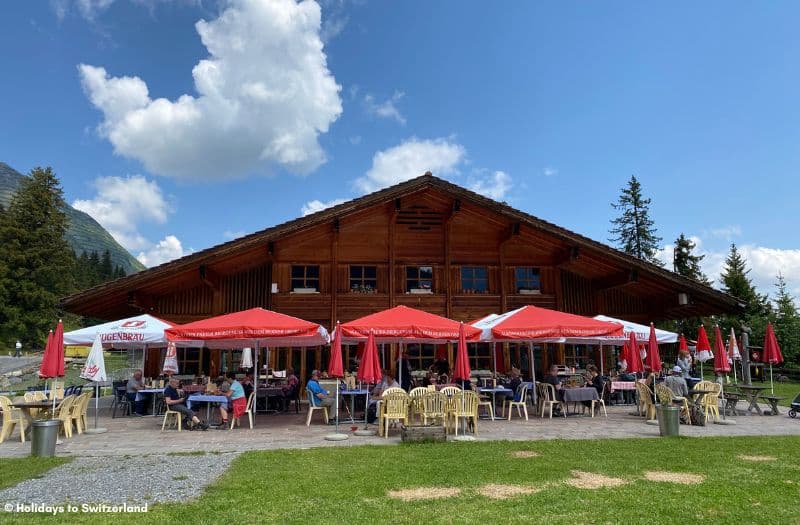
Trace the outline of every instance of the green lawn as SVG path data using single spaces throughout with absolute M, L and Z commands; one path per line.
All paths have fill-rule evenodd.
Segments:
M 0 489 L 15 485 L 24 480 L 39 477 L 49 470 L 62 464 L 70 462 L 73 458 L 55 457 L 50 458 L 36 457 L 27 457 L 23 458 L 8 458 L 0 459 Z
M 750 437 L 746 438 L 700 438 L 462 443 L 327 448 L 245 453 L 235 461 L 228 472 L 193 503 L 156 505 L 146 515 L 136 515 L 136 523 L 386 523 L 390 524 L 461 523 L 672 523 L 797 523 L 800 488 L 800 437 Z M 420 489 L 422 496 L 443 488 L 458 488 L 461 494 L 437 499 L 406 501 L 389 497 L 389 490 Z M 623 485 L 590 489 L 570 485 L 576 470 L 618 479 Z M 540 492 L 495 500 L 480 492 L 487 483 L 537 488 Z M 644 479 L 646 471 L 663 471 L 700 476 L 701 482 L 690 485 Z M 772 461 L 744 461 L 738 455 L 772 456 Z M 79 519 L 107 523 L 108 516 L 82 515 Z M 42 519 L 46 521 L 75 521 L 76 515 Z M 520 458 L 513 453 L 530 450 L 539 456 Z

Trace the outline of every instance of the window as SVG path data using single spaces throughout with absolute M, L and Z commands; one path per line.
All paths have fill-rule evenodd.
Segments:
M 540 272 L 539 268 L 531 267 L 517 267 L 515 273 L 517 293 L 531 293 L 540 291 Z
M 494 345 L 490 343 L 481 343 L 471 344 L 468 345 L 468 354 L 471 370 L 492 370 L 492 349 Z
M 198 375 L 202 372 L 200 365 L 200 358 L 201 350 L 198 348 L 193 348 L 177 347 L 177 358 L 179 363 L 179 367 L 182 374 L 194 375 Z
M 319 274 L 320 276 L 319 266 L 315 265 L 309 265 L 305 266 L 301 265 L 293 265 L 291 268 L 291 287 L 294 292 L 314 292 L 319 290 Z
M 408 266 L 406 269 L 406 292 L 415 293 L 433 293 L 433 270 L 431 266 Z
M 430 344 L 408 344 L 405 349 L 405 350 L 408 355 L 408 360 L 411 366 L 412 370 L 426 370 L 435 362 L 436 345 Z
M 488 293 L 488 271 L 486 267 L 461 267 L 461 283 L 462 293 Z
M 349 287 L 351 292 L 358 293 L 376 293 L 377 289 L 377 268 L 374 266 L 359 266 L 351 265 L 350 270 Z
M 578 369 L 584 369 L 590 360 L 589 356 L 591 347 L 584 345 L 576 345 L 566 344 L 564 350 L 564 365 L 568 367 L 574 367 Z

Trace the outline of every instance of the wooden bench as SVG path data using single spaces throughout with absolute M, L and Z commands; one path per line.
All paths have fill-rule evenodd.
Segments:
M 725 400 L 724 414 L 727 415 L 738 416 L 736 406 L 740 399 L 740 395 L 736 393 L 729 392 L 725 392 L 723 396 Z
M 445 427 L 440 425 L 425 426 L 423 425 L 412 425 L 408 426 L 404 425 L 401 430 L 401 442 L 446 442 L 446 436 Z
M 765 395 L 760 398 L 766 401 L 770 404 L 771 410 L 768 415 L 779 415 L 780 413 L 778 409 L 778 402 L 786 398 L 786 397 L 770 395 Z

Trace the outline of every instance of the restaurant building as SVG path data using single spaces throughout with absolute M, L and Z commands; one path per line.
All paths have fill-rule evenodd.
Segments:
M 68 312 L 109 320 L 147 313 L 178 324 L 254 307 L 262 307 L 319 323 L 327 327 L 398 305 L 405 305 L 466 322 L 494 313 L 500 313 L 529 304 L 584 315 L 603 314 L 640 323 L 735 312 L 742 306 L 737 299 L 719 291 L 426 173 L 422 176 L 339 205 L 240 238 L 66 297 L 62 304 Z M 239 351 L 184 348 L 178 350 L 181 373 L 213 374 L 238 368 Z M 534 356 L 537 374 L 550 363 L 579 367 L 601 358 L 596 346 L 551 344 L 536 346 Z M 320 348 L 298 349 L 271 348 L 269 365 L 278 370 L 292 365 L 304 380 L 312 368 L 325 368 L 328 354 Z M 499 368 L 516 365 L 528 370 L 527 351 L 519 345 L 506 344 Z M 413 368 L 425 368 L 435 359 L 436 349 L 430 345 L 408 347 Z M 473 368 L 490 368 L 492 351 L 487 343 L 470 349 Z M 162 349 L 147 349 L 147 376 L 157 375 Z M 387 364 L 395 363 L 397 348 L 387 346 L 384 353 Z M 355 354 L 355 347 L 344 348 L 346 361 Z M 453 361 L 453 348 L 447 348 L 449 358 Z

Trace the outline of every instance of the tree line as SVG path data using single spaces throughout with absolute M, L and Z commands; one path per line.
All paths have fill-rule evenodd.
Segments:
M 800 365 L 800 315 L 794 298 L 789 291 L 784 276 L 779 273 L 775 276 L 775 291 L 772 297 L 758 292 L 749 275 L 751 270 L 736 244 L 732 242 L 720 278 L 719 289 L 741 300 L 746 305 L 740 313 L 706 318 L 692 318 L 680 319 L 671 326 L 664 326 L 694 338 L 701 323 L 709 329 L 718 323 L 726 337 L 732 327 L 738 335 L 745 326 L 751 329 L 750 345 L 757 346 L 763 343 L 767 320 L 772 323 L 786 363 L 792 365 Z M 611 220 L 610 241 L 614 243 L 624 252 L 662 267 L 664 262 L 658 256 L 661 240 L 649 211 L 651 199 L 643 197 L 641 183 L 632 175 L 616 202 L 611 206 L 621 214 Z M 683 276 L 709 286 L 714 283 L 702 272 L 701 264 L 705 256 L 697 253 L 695 243 L 682 232 L 675 241 L 672 257 L 673 271 Z
M 63 318 L 67 329 L 79 327 L 93 321 L 63 312 L 59 305 L 60 298 L 76 291 L 126 275 L 123 267 L 113 264 L 109 251 L 86 253 L 77 256 L 64 237 L 69 223 L 64 210 L 63 193 L 59 181 L 51 169 L 37 167 L 24 179 L 5 210 L 0 204 L 0 347 L 11 348 L 18 339 L 27 348 L 43 348 L 49 330 L 53 328 L 59 318 Z

